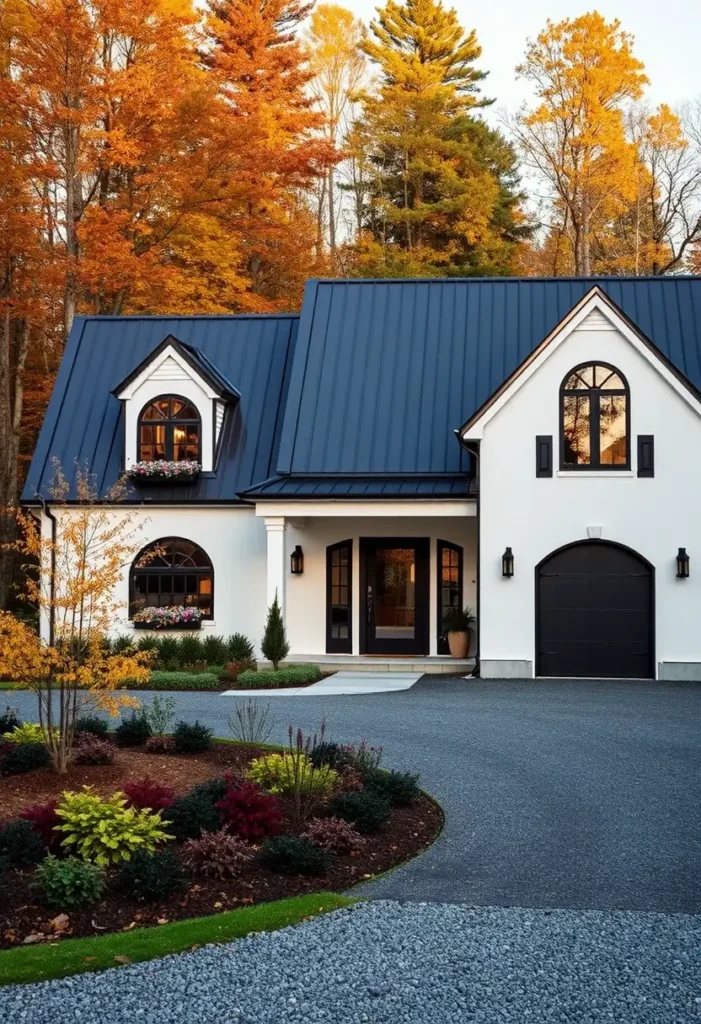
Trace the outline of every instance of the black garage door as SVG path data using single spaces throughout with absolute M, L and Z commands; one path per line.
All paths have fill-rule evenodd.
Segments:
M 536 674 L 541 676 L 647 678 L 653 676 L 654 639 L 653 590 L 652 568 L 632 551 L 599 540 L 573 544 L 550 555 L 537 569 L 536 641 L 537 645 Z

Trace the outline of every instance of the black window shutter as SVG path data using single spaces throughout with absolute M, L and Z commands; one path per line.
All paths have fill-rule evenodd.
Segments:
M 548 435 L 538 435 L 536 438 L 536 477 L 552 477 L 553 473 L 552 446 L 552 436 Z
M 638 435 L 637 442 L 638 467 L 637 472 L 638 477 L 654 477 L 654 435 Z

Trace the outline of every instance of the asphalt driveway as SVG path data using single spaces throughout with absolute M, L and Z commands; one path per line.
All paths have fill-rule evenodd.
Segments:
M 426 676 L 413 689 L 400 693 L 314 698 L 272 697 L 279 740 L 285 740 L 288 723 L 312 730 L 325 717 L 329 737 L 346 743 L 362 738 L 385 747 L 385 765 L 420 772 L 422 785 L 442 803 L 448 820 L 443 835 L 427 854 L 364 887 L 363 896 L 386 899 L 461 903 L 484 906 L 701 912 L 701 685 L 645 682 L 461 680 Z M 220 735 L 227 735 L 226 719 L 236 699 L 209 694 L 177 694 L 178 716 L 207 723 Z M 32 718 L 33 695 L 13 692 L 6 698 Z

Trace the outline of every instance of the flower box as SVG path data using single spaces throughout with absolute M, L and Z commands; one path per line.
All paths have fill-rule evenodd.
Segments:
M 190 483 L 197 479 L 201 470 L 200 464 L 192 460 L 182 461 L 172 461 L 159 460 L 151 462 L 139 462 L 130 467 L 128 474 L 132 481 L 145 483 L 149 485 L 168 485 L 180 483 Z
M 188 608 L 181 606 L 173 606 L 160 608 L 149 608 L 143 609 L 135 614 L 132 621 L 135 629 L 168 630 L 197 630 L 201 628 L 202 618 L 202 612 L 197 608 Z

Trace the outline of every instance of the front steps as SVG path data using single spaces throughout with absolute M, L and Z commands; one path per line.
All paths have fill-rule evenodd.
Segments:
M 406 657 L 390 657 L 335 655 L 331 654 L 317 655 L 290 655 L 281 665 L 290 666 L 301 663 L 318 665 L 324 673 L 340 671 L 346 671 L 355 673 L 388 671 L 406 673 L 417 673 L 470 676 L 475 666 L 475 658 L 455 659 L 448 656 Z M 259 660 L 257 664 L 259 669 L 272 667 L 270 662 Z

